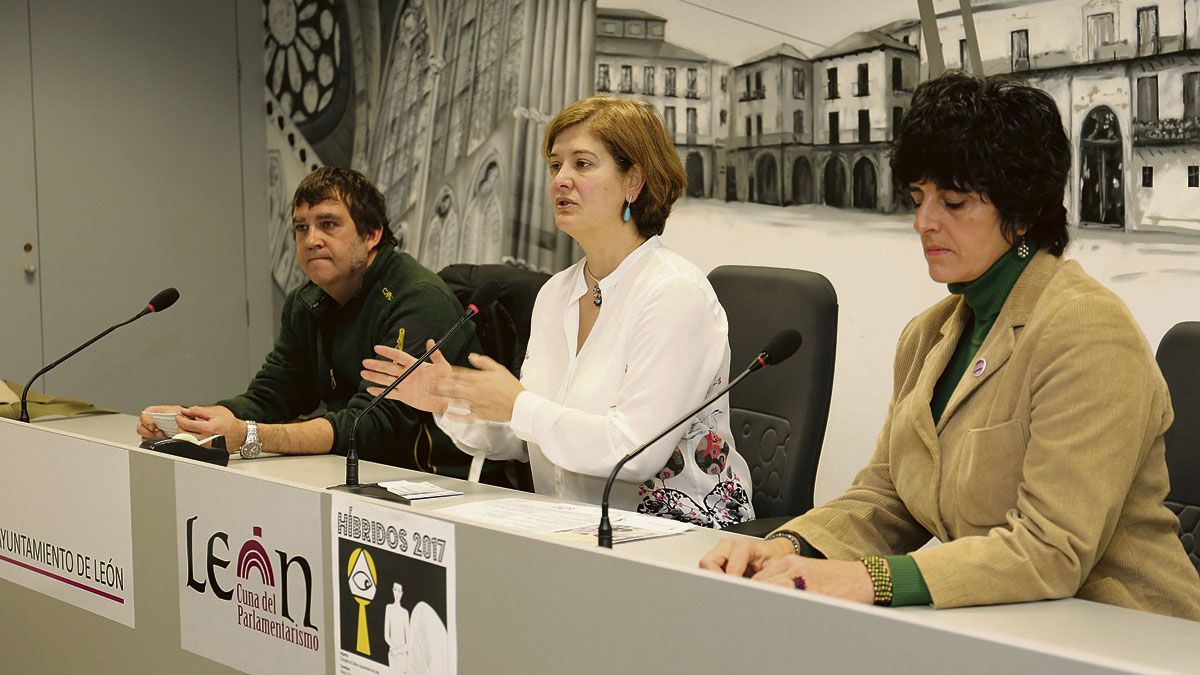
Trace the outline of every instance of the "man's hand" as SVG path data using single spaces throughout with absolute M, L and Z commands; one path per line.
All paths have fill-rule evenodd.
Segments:
M 223 406 L 192 406 L 181 410 L 176 418 L 180 430 L 195 435 L 199 440 L 214 435 L 224 435 L 227 452 L 235 455 L 245 441 L 247 430 L 246 423 L 234 416 L 232 412 Z
M 723 539 L 699 561 L 699 566 L 703 569 L 716 571 L 735 576 L 751 576 L 759 572 L 768 564 L 794 553 L 794 548 L 788 539 L 779 538 L 767 540 L 740 537 Z
M 147 440 L 161 438 L 165 438 L 165 434 L 155 423 L 153 419 L 145 413 L 151 412 L 156 413 L 173 413 L 177 415 L 184 409 L 180 406 L 176 405 L 157 405 L 147 407 L 139 417 L 137 428 L 137 432 L 140 437 Z

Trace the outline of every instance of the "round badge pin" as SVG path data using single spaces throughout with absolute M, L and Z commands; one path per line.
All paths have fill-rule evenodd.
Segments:
M 972 373 L 975 377 L 979 377 L 985 372 L 987 364 L 986 359 L 980 357 L 974 364 Z

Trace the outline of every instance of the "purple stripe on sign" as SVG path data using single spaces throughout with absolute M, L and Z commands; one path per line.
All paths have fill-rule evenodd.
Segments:
M 76 587 L 116 602 L 120 604 L 124 604 L 124 599 L 101 590 L 93 588 L 73 580 L 58 575 L 48 571 L 36 568 L 23 562 L 0 555 L 0 559 L 28 570 Z

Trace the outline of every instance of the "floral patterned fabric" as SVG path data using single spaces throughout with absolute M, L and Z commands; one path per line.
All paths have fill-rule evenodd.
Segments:
M 751 519 L 753 515 L 749 497 L 739 476 L 735 474 L 728 462 L 730 447 L 718 434 L 714 423 L 697 419 L 676 448 L 665 466 L 653 477 L 642 484 L 638 493 L 641 500 L 637 508 L 638 512 L 690 523 L 700 526 L 722 528 Z M 672 487 L 672 481 L 690 469 L 719 477 L 712 489 L 700 500 L 679 489 Z M 720 412 L 715 410 L 708 417 L 715 418 Z M 694 460 L 690 468 L 685 457 Z

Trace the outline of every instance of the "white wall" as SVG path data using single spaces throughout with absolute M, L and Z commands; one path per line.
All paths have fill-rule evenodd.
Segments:
M 174 285 L 182 295 L 176 309 L 120 331 L 67 362 L 43 379 L 47 392 L 81 398 L 130 413 L 151 403 L 211 401 L 241 390 L 271 346 L 273 322 L 266 264 L 265 141 L 262 93 L 262 4 L 253 0 L 225 0 L 201 5 L 177 0 L 149 4 L 135 0 L 112 0 L 102 3 L 0 2 L 0 24 L 25 50 L 6 50 L 0 93 L 24 105 L 25 117 L 6 104 L 1 117 L 24 135 L 6 155 L 5 186 L 12 185 L 20 227 L 0 226 L 0 250 L 21 251 L 28 240 L 39 265 L 35 276 L 27 279 L 17 264 L 8 268 L 0 318 L 22 319 L 17 292 L 36 290 L 41 319 L 11 324 L 17 341 L 41 343 L 36 357 L 0 355 L 0 375 L 21 382 L 98 331 L 137 312 L 156 291 Z
M 838 348 L 829 423 L 816 483 L 817 504 L 839 495 L 868 458 L 883 420 L 892 383 L 891 367 L 897 335 L 910 318 L 947 294 L 946 287 L 930 281 L 910 216 L 845 211 L 819 206 L 773 207 L 754 204 L 685 199 L 677 203 L 664 235 L 664 242 L 707 271 L 724 263 L 803 268 L 829 277 L 837 292 L 840 306 Z M 1085 232 L 1074 229 L 1067 257 L 1077 259 L 1085 270 L 1119 295 L 1128 304 L 1154 349 L 1169 327 L 1183 320 L 1200 320 L 1200 240 L 1172 234 Z M 733 363 L 749 357 L 734 354 Z

